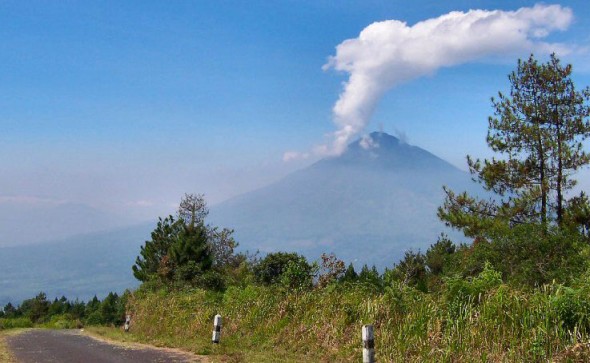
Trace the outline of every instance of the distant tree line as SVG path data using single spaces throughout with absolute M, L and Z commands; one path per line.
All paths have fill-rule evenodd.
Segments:
M 0 311 L 0 329 L 3 325 L 8 325 L 11 323 L 5 321 L 12 319 L 23 319 L 31 324 L 46 324 L 60 321 L 64 323 L 64 328 L 81 327 L 85 325 L 109 325 L 120 326 L 125 320 L 126 310 L 126 304 L 130 293 L 127 291 L 120 296 L 116 293 L 111 292 L 101 301 L 95 296 L 87 302 L 78 300 L 70 301 L 63 295 L 60 299 L 56 298 L 52 301 L 47 299 L 46 293 L 42 292 L 33 298 L 22 301 L 21 304 L 16 306 L 9 302 Z
M 161 288 L 182 289 L 196 287 L 223 292 L 228 286 L 246 286 L 250 284 L 281 287 L 292 289 L 310 289 L 353 284 L 361 284 L 376 292 L 382 291 L 393 284 L 401 284 L 413 287 L 424 292 L 434 292 L 440 290 L 442 284 L 449 278 L 469 279 L 479 275 L 487 267 L 498 272 L 504 281 L 527 287 L 534 287 L 553 281 L 568 283 L 581 274 L 590 266 L 584 254 L 589 252 L 586 235 L 577 229 L 550 227 L 531 223 L 515 225 L 511 228 L 490 233 L 487 238 L 476 238 L 472 244 L 455 244 L 444 234 L 425 251 L 407 251 L 402 260 L 380 273 L 375 266 L 364 265 L 357 271 L 351 262 L 348 266 L 333 254 L 322 254 L 317 261 L 309 261 L 303 256 L 294 252 L 274 252 L 262 257 L 234 252 L 237 243 L 231 237 L 232 230 L 222 229 L 223 239 L 216 235 L 218 227 L 205 226 L 206 204 L 202 195 L 186 195 L 181 205 L 199 206 L 186 209 L 191 211 L 177 219 L 171 216 L 159 222 L 152 235 L 152 240 L 145 243 L 133 269 L 135 276 L 143 282 L 143 288 L 153 289 Z

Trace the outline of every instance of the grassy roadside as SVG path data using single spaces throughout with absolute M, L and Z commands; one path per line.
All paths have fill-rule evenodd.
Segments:
M 525 361 L 590 362 L 590 284 L 586 280 L 574 289 L 556 284 L 537 289 L 523 291 L 501 283 L 495 272 L 487 270 L 472 280 L 449 280 L 441 293 L 430 294 L 402 286 L 390 286 L 383 292 L 372 291 L 362 284 L 304 291 L 280 290 L 262 287 L 229 288 L 224 294 L 195 289 L 190 291 L 136 291 L 128 304 L 132 317 L 132 334 L 136 340 L 159 346 L 174 347 L 212 357 L 211 361 L 232 362 L 356 362 L 361 358 L 360 327 L 371 322 L 376 328 L 375 344 L 378 361 L 399 362 L 512 362 Z M 222 342 L 218 346 L 210 343 L 213 318 L 217 313 L 223 314 Z
M 150 342 L 142 340 L 141 338 L 133 334 L 124 332 L 119 328 L 100 326 L 90 326 L 82 330 L 83 334 L 84 334 L 100 341 L 101 341 L 127 348 L 136 349 L 152 348 L 156 347 L 168 351 L 185 355 L 188 357 L 193 356 L 196 361 L 203 363 L 208 363 L 212 361 L 208 358 L 210 357 L 199 356 L 190 351 L 179 349 L 175 347 L 158 346 L 153 344 L 149 344 Z
M 292 363 L 306 361 L 310 357 L 283 351 L 280 351 L 278 347 L 271 349 L 267 353 L 251 350 L 246 347 L 230 341 L 228 344 L 218 345 L 214 345 L 208 341 L 206 342 L 198 342 L 194 340 L 183 342 L 172 337 L 163 339 L 159 338 L 157 339 L 133 332 L 127 333 L 118 328 L 96 326 L 85 328 L 84 332 L 89 335 L 100 340 L 105 340 L 115 344 L 130 347 L 135 347 L 143 345 L 152 346 L 174 350 L 182 352 L 188 352 L 196 355 L 204 361 L 213 363 L 254 362 L 269 363 L 273 362 L 282 363 Z

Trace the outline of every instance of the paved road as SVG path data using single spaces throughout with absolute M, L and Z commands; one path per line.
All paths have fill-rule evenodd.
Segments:
M 202 362 L 197 358 L 191 355 L 154 348 L 147 348 L 139 345 L 127 346 L 120 346 L 107 343 L 82 334 L 76 330 L 44 330 L 39 329 L 24 332 L 7 338 L 7 345 L 19 363 L 47 363 L 51 362 L 68 363 L 108 363 L 147 362 Z

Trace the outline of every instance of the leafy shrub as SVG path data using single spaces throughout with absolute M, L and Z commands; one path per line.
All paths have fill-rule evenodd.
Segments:
M 300 260 L 296 261 L 289 261 L 286 267 L 280 277 L 280 283 L 284 286 L 290 288 L 311 288 L 313 285 L 314 266 L 309 264 L 304 260 Z
M 452 255 L 456 252 L 456 246 L 445 235 L 441 235 L 436 243 L 430 246 L 425 255 L 425 263 L 428 268 L 429 272 L 434 275 L 438 275 L 442 274 L 445 269 L 448 269 Z
M 445 294 L 446 300 L 451 314 L 458 314 L 459 310 L 474 303 L 478 303 L 487 292 L 500 285 L 502 282 L 501 274 L 493 269 L 490 263 L 485 263 L 483 271 L 477 276 L 470 279 L 466 279 L 456 275 L 443 279 L 446 285 Z
M 100 311 L 94 311 L 86 318 L 85 323 L 88 325 L 101 325 L 105 323 L 105 321 Z
M 588 263 L 581 253 L 585 246 L 579 234 L 555 227 L 546 227 L 536 224 L 523 224 L 507 228 L 496 229 L 490 235 L 489 240 L 477 239 L 471 247 L 464 247 L 459 251 L 463 256 L 462 260 L 456 260 L 462 264 L 460 270 L 464 276 L 473 276 L 482 271 L 485 263 L 489 262 L 497 271 L 501 272 L 505 281 L 526 287 L 538 287 L 551 282 L 554 280 L 559 283 L 569 284 L 588 267 Z
M 310 275 L 312 272 L 312 267 L 303 256 L 296 253 L 290 253 L 278 252 L 276 253 L 270 253 L 257 264 L 254 268 L 254 275 L 257 282 L 264 285 L 272 285 L 280 282 L 287 285 L 291 284 L 290 278 L 294 279 L 292 282 L 296 285 L 303 281 L 306 270 Z M 288 270 L 290 270 L 287 277 L 282 280 L 282 275 Z
M 576 289 L 568 287 L 560 286 L 552 297 L 551 300 L 551 307 L 559 323 L 566 329 L 570 331 L 575 328 L 580 329 L 590 330 L 590 304 L 589 297 L 584 289 Z
M 33 327 L 33 324 L 29 317 L 19 317 L 17 318 L 1 318 L 0 321 L 0 330 L 6 329 L 21 328 L 28 328 Z
M 223 274 L 214 270 L 210 270 L 197 277 L 196 282 L 196 286 L 206 289 L 216 291 L 221 291 L 225 290 L 226 286 L 225 280 Z
M 43 327 L 53 329 L 74 329 L 79 327 L 81 323 L 73 318 L 68 314 L 62 314 L 60 315 L 53 315 L 47 323 L 43 324 Z

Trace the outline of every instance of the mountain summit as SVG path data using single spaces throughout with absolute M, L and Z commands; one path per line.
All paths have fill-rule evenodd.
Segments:
M 318 162 L 319 165 L 336 164 L 343 166 L 353 164 L 365 167 L 372 167 L 384 170 L 440 170 L 457 169 L 450 164 L 425 150 L 401 141 L 397 138 L 384 132 L 374 132 L 369 135 L 365 136 L 350 144 L 343 154 L 337 157 L 323 159 Z
M 455 189 L 471 189 L 469 176 L 445 161 L 423 149 L 403 142 L 393 136 L 380 132 L 374 132 L 350 144 L 347 150 L 340 156 L 323 159 L 306 168 L 293 173 L 278 182 L 252 192 L 241 195 L 211 208 L 210 220 L 215 224 L 235 229 L 236 238 L 242 249 L 265 252 L 278 251 L 296 251 L 316 260 L 323 252 L 334 252 L 339 258 L 359 264 L 375 264 L 382 267 L 389 266 L 398 261 L 408 249 L 426 249 L 446 227 L 436 218 L 436 210 L 444 198 L 442 186 L 447 185 Z

